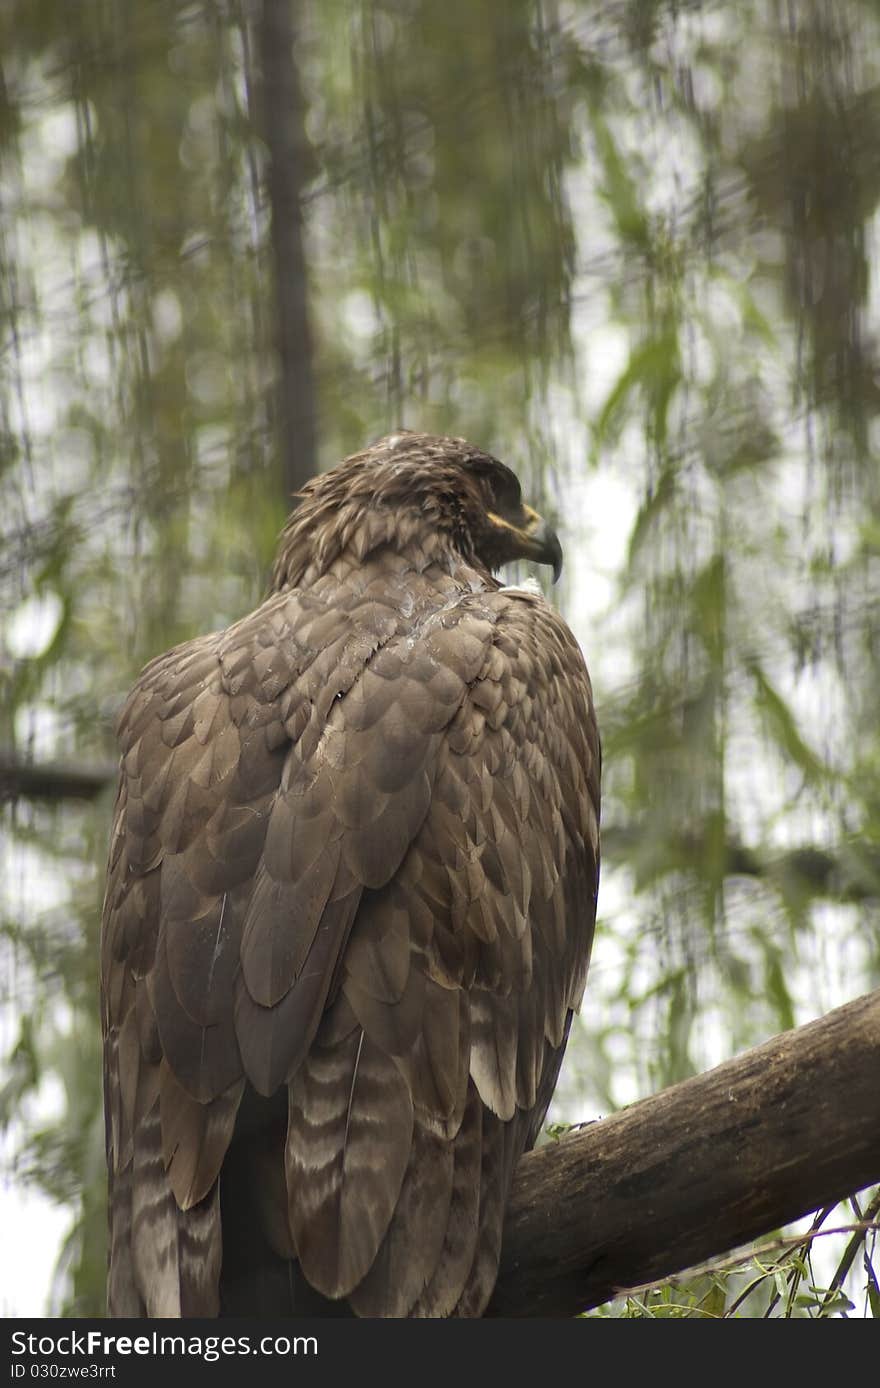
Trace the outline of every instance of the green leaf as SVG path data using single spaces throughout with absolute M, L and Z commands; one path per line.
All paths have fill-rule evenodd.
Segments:
M 640 390 L 651 403 L 650 419 L 654 437 L 659 442 L 665 438 L 667 414 L 670 398 L 682 379 L 677 334 L 671 327 L 647 339 L 634 348 L 625 368 L 612 388 L 600 410 L 593 428 L 594 448 L 597 454 L 615 440 L 620 429 L 626 421 L 626 412 L 631 395 Z
M 648 216 L 641 204 L 637 182 L 630 173 L 621 155 L 608 124 L 594 106 L 592 113 L 592 131 L 604 178 L 599 190 L 614 219 L 617 231 L 622 241 L 645 254 L 650 244 Z
M 827 769 L 819 757 L 808 745 L 801 734 L 794 715 L 785 701 L 775 688 L 758 660 L 753 656 L 746 661 L 755 686 L 755 703 L 763 716 L 765 727 L 784 755 L 802 771 L 806 779 L 813 782 L 824 781 L 827 776 Z

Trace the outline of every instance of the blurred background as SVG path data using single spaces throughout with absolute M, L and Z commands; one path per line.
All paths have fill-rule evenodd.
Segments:
M 553 596 L 576 631 L 593 675 L 605 749 L 603 881 L 592 975 L 551 1115 L 560 1123 L 593 1120 L 880 985 L 880 472 L 876 459 L 880 421 L 880 11 L 874 0 L 302 0 L 1 0 L 0 20 L 0 784 L 3 788 L 0 929 L 1 1310 L 5 1315 L 103 1314 L 105 1201 L 96 946 L 114 771 L 113 716 L 140 666 L 173 643 L 228 623 L 258 602 L 290 496 L 303 479 L 396 426 L 464 435 L 506 461 L 562 536 L 567 568 Z M 606 1307 L 603 1314 L 880 1315 L 872 1231 L 858 1228 L 805 1245 L 775 1241 L 767 1254 Z M 815 1219 L 818 1230 L 870 1223 L 880 1205 L 872 1191 Z

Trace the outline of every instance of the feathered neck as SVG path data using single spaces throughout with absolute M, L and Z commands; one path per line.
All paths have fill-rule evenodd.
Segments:
M 281 535 L 271 577 L 270 591 L 277 592 L 293 587 L 310 586 L 339 561 L 348 558 L 352 564 L 362 564 L 368 556 L 385 547 L 405 556 L 414 570 L 422 573 L 433 564 L 450 574 L 461 568 L 476 574 L 491 587 L 497 586 L 488 568 L 476 554 L 462 504 L 451 491 L 438 486 L 436 472 L 426 473 L 424 486 L 412 485 L 404 495 L 396 488 L 394 470 L 372 467 L 357 457 L 344 466 L 310 480 L 299 494 L 299 504 L 290 516 Z

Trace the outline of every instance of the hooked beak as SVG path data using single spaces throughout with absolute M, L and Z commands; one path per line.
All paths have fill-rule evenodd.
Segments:
M 563 555 L 558 537 L 542 516 L 528 506 L 522 506 L 522 514 L 525 524 L 517 525 L 494 512 L 488 512 L 489 519 L 497 531 L 504 532 L 503 551 L 498 561 L 504 563 L 523 558 L 552 566 L 554 584 L 558 579 L 562 569 Z
M 557 582 L 561 574 L 563 562 L 563 552 L 557 535 L 544 518 L 530 508 L 524 507 L 528 520 L 528 525 L 520 532 L 525 538 L 525 556 L 534 560 L 552 566 L 553 582 Z

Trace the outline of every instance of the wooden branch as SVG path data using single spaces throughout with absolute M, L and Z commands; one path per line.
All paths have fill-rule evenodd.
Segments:
M 729 838 L 723 846 L 721 864 L 725 877 L 752 877 L 796 891 L 806 896 L 853 902 L 876 901 L 880 895 L 880 852 L 865 841 L 843 840 L 832 849 L 805 844 L 778 853 L 752 848 Z M 633 862 L 638 852 L 641 830 L 636 823 L 603 825 L 602 848 L 604 861 Z M 680 862 L 699 863 L 716 854 L 717 844 L 708 845 L 704 836 L 695 832 L 673 836 L 672 849 Z
M 19 759 L 14 752 L 0 750 L 0 802 L 22 798 L 55 801 L 69 799 L 94 799 L 116 780 L 118 773 L 118 763 L 100 763 L 48 762 L 36 764 Z
M 571 1316 L 614 1297 L 626 1289 L 659 1280 L 751 1240 L 880 1180 L 880 994 L 879 990 L 711 1070 L 525 1156 L 517 1171 L 506 1223 L 499 1281 L 488 1314 L 495 1316 Z

